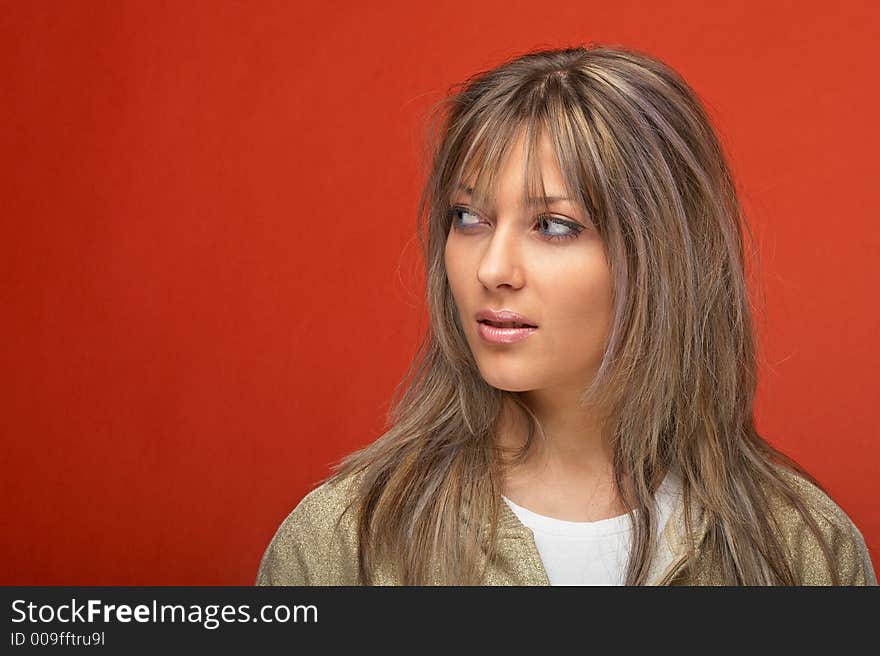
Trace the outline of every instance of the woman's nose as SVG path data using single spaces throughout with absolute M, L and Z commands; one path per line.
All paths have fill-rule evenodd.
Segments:
M 495 229 L 482 254 L 478 269 L 478 278 L 484 286 L 491 290 L 503 285 L 507 285 L 517 289 L 524 284 L 524 273 L 521 260 L 521 245 L 511 223 L 505 227 Z

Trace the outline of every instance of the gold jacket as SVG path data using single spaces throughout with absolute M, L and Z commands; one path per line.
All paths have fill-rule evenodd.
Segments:
M 358 585 L 356 523 L 348 512 L 336 530 L 335 525 L 348 500 L 354 478 L 350 477 L 334 485 L 325 483 L 309 492 L 281 523 L 265 551 L 258 570 L 256 585 Z M 798 477 L 794 479 L 831 547 L 842 585 L 877 585 L 877 580 L 863 536 L 843 510 L 818 488 Z M 485 585 L 550 585 L 531 530 L 523 525 L 506 503 L 501 503 L 497 536 L 498 556 L 487 568 Z M 684 506 L 679 494 L 679 501 L 659 538 L 657 551 L 650 568 L 649 585 L 721 585 L 720 574 L 697 548 L 697 566 L 686 567 L 686 545 L 684 539 Z M 832 578 L 819 544 L 796 510 L 778 502 L 775 507 L 795 577 L 804 585 L 831 585 Z M 376 585 L 400 585 L 390 567 L 381 568 L 375 577 Z M 705 514 L 693 505 L 697 526 L 697 544 L 701 546 L 706 528 Z

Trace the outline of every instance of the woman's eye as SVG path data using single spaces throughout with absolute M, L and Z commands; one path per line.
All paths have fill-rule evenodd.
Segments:
M 459 206 L 455 206 L 450 208 L 448 213 L 450 217 L 455 219 L 455 227 L 467 227 L 479 224 L 479 217 L 471 211 L 464 207 Z M 466 219 L 465 217 L 470 217 L 470 219 Z
M 542 215 L 536 218 L 535 224 L 541 234 L 549 240 L 571 239 L 577 237 L 584 228 L 573 222 L 549 215 Z M 479 216 L 471 210 L 463 206 L 452 206 L 447 213 L 449 218 L 453 220 L 453 224 L 456 229 L 466 230 L 481 223 Z
M 550 216 L 543 216 L 538 218 L 538 223 L 543 226 L 548 226 L 548 231 L 544 233 L 551 239 L 565 239 L 577 237 L 583 228 L 575 226 L 573 223 Z

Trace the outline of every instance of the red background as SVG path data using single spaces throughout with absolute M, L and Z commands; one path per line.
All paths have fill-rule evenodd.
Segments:
M 526 50 L 594 41 L 644 49 L 677 68 L 700 94 L 719 128 L 759 242 L 767 311 L 758 326 L 763 359 L 758 418 L 763 433 L 814 473 L 862 530 L 878 567 L 880 544 L 877 424 L 878 244 L 876 5 L 872 3 L 662 2 L 457 2 L 336 7 L 288 2 L 3 2 L 0 6 L 0 276 L 2 380 L 2 582 L 6 584 L 249 584 L 276 525 L 337 458 L 380 435 L 390 398 L 426 327 L 415 233 L 422 130 L 426 111 L 454 82 Z

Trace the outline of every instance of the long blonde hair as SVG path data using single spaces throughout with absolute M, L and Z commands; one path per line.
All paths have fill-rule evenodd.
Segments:
M 744 256 L 744 234 L 749 232 L 722 149 L 697 95 L 674 70 L 651 56 L 627 48 L 592 46 L 531 52 L 466 80 L 436 107 L 428 153 L 429 168 L 419 207 L 419 238 L 425 260 L 430 326 L 407 375 L 395 392 L 386 432 L 368 446 L 340 460 L 328 482 L 356 474 L 359 481 L 348 509 L 357 512 L 360 578 L 369 585 L 380 562 L 394 563 L 403 584 L 479 584 L 494 550 L 504 459 L 496 438 L 503 410 L 512 403 L 528 423 L 528 440 L 516 458 L 524 457 L 542 426 L 517 394 L 491 387 L 482 379 L 465 337 L 447 279 L 444 258 L 451 193 L 467 177 L 473 177 L 476 205 L 489 196 L 497 171 L 519 130 L 525 129 L 530 191 L 540 180 L 532 156 L 539 133 L 550 135 L 570 197 L 578 199 L 602 238 L 612 273 L 614 316 L 601 368 L 581 399 L 608 409 L 617 496 L 632 512 L 633 537 L 626 579 L 628 585 L 645 584 L 657 531 L 652 492 L 663 472 L 673 465 L 680 472 L 685 508 L 698 501 L 708 520 L 702 551 L 712 555 L 724 581 L 730 584 L 797 584 L 771 512 L 771 495 L 781 495 L 802 514 L 831 562 L 831 553 L 816 524 L 784 470 L 795 472 L 818 486 L 814 478 L 758 435 L 753 418 L 757 365 Z M 488 561 L 480 558 L 484 527 L 491 526 Z

